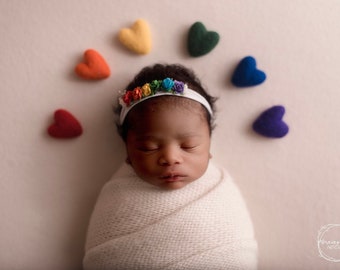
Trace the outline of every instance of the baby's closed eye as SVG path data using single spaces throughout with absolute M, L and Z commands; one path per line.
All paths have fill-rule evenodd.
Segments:
M 188 151 L 194 150 L 199 147 L 200 144 L 197 142 L 186 142 L 184 143 L 183 143 L 180 145 L 181 149 Z
M 144 152 L 150 152 L 155 151 L 159 149 L 159 145 L 154 143 L 142 143 L 137 145 L 137 149 Z

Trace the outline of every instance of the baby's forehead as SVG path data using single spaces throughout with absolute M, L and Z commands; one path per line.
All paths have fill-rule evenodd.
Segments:
M 199 130 L 205 122 L 209 126 L 206 109 L 198 102 L 185 98 L 173 96 L 161 96 L 159 97 L 151 98 L 138 104 L 131 110 L 127 116 L 127 122 L 130 130 L 147 130 L 153 125 L 161 123 L 161 125 L 167 122 L 171 127 L 177 124 L 181 119 L 185 120 L 188 125 L 182 126 L 181 129 L 185 129 L 192 125 L 189 123 L 198 123 Z
M 165 110 L 175 110 L 173 109 L 179 110 L 179 109 L 192 111 L 196 113 L 200 113 L 199 112 L 203 115 L 205 111 L 205 108 L 198 102 L 190 99 L 177 96 L 158 96 L 160 97 L 151 98 L 146 100 L 135 106 L 131 111 L 135 111 L 136 113 L 140 114 L 144 112 L 152 112 L 160 109 Z

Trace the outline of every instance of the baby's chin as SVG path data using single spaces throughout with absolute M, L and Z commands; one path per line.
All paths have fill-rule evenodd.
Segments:
M 172 190 L 177 190 L 185 187 L 195 181 L 196 180 L 181 180 L 177 181 L 172 181 L 168 182 L 166 181 L 158 183 L 158 185 L 157 186 L 162 189 L 171 191 Z
M 176 181 L 178 182 L 163 183 L 160 187 L 165 190 L 177 190 L 182 188 L 191 183 L 192 182 Z
M 169 191 L 173 190 L 177 190 L 183 188 L 193 182 L 195 180 L 190 181 L 186 180 L 170 181 L 153 181 L 143 180 L 154 186 L 156 186 L 163 190 L 169 190 Z

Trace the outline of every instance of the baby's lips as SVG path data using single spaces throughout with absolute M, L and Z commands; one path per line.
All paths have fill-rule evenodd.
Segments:
M 170 173 L 166 173 L 162 174 L 160 178 L 163 179 L 175 178 L 178 177 L 176 178 L 181 177 L 185 177 L 187 176 L 183 174 L 178 172 L 168 172 Z

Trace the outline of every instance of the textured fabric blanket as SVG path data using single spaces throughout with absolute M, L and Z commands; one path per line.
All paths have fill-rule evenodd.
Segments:
M 238 189 L 226 171 L 218 168 L 210 162 L 206 172 L 201 178 L 180 189 L 171 191 L 161 189 L 144 182 L 136 176 L 130 166 L 124 164 L 103 188 L 94 209 L 89 226 L 85 250 L 86 252 L 83 263 L 85 269 L 111 269 L 127 270 L 141 269 L 145 270 L 162 269 L 191 269 L 195 270 L 234 269 L 242 269 L 249 270 L 257 268 L 257 244 L 254 238 L 253 228 L 244 202 Z

